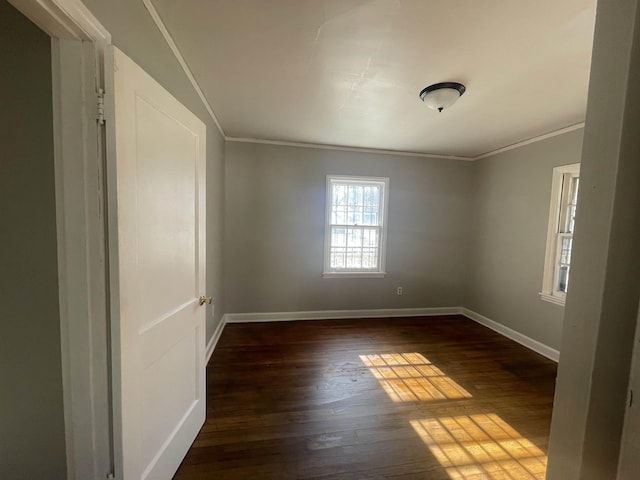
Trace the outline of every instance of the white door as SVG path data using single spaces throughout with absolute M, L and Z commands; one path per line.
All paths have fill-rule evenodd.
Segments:
M 110 232 L 113 358 L 114 432 L 116 448 L 116 468 L 124 480 L 145 479 L 167 480 L 172 477 L 205 420 L 205 367 L 204 362 L 205 308 L 199 305 L 199 297 L 205 293 L 205 125 L 130 59 L 115 48 L 113 52 L 115 143 L 115 155 L 110 154 L 109 177 Z

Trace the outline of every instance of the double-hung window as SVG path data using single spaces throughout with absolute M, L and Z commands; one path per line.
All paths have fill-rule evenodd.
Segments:
M 552 195 L 550 205 L 550 216 L 548 229 L 545 265 L 541 298 L 556 304 L 564 305 L 566 294 L 569 288 L 571 257 L 579 182 L 580 164 L 573 164 L 554 168 L 552 183 Z
M 327 277 L 356 276 L 380 277 L 385 275 L 385 251 L 389 179 L 376 177 L 334 176 L 330 174 L 327 178 L 326 213 L 324 267 L 323 275 Z

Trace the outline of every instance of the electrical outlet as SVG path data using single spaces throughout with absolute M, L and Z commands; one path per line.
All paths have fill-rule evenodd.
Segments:
M 397 295 L 403 295 L 403 288 L 404 287 L 401 286 L 397 287 Z

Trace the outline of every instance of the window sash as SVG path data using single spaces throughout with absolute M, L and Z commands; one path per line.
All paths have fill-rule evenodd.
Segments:
M 331 181 L 329 188 L 330 201 L 329 205 L 330 211 L 330 225 L 355 225 L 382 226 L 383 218 L 384 183 L 380 182 L 359 182 Z M 369 190 L 370 197 L 375 190 L 377 199 L 372 200 L 367 198 L 367 189 Z M 340 198 L 340 193 L 336 194 L 334 192 L 338 189 L 342 189 L 344 198 Z M 375 221 L 366 221 L 367 216 L 375 218 Z M 336 195 L 338 198 L 336 202 Z
M 381 227 L 375 226 L 331 225 L 330 229 L 329 264 L 330 270 L 336 272 L 345 271 L 356 272 L 358 271 L 379 272 L 381 250 L 380 247 Z M 375 232 L 375 243 L 371 238 L 371 232 Z M 338 239 L 344 235 L 344 242 Z
M 563 180 L 561 196 L 561 201 L 557 231 L 564 233 L 572 233 L 574 228 L 576 208 L 577 204 L 577 194 L 579 183 L 579 174 L 565 173 L 563 176 Z
M 561 297 L 565 297 L 568 289 L 571 261 L 571 257 L 573 234 L 571 233 L 557 233 L 556 250 L 556 256 L 554 272 L 553 294 Z

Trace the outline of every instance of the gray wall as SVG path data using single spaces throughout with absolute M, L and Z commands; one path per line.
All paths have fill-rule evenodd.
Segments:
M 225 275 L 227 313 L 348 309 L 464 306 L 553 348 L 559 349 L 564 308 L 541 300 L 539 294 L 542 284 L 552 173 L 555 166 L 580 162 L 583 133 L 580 129 L 470 163 L 416 157 L 394 156 L 233 142 L 226 142 L 226 180 Z M 325 178 L 327 174 L 390 176 L 389 248 L 387 254 L 388 276 L 384 279 L 325 279 L 321 277 L 323 253 Z M 396 286 L 404 286 L 404 296 L 395 295 Z
M 141 0 L 82 0 L 85 4 L 111 34 L 113 44 L 131 58 L 205 123 L 207 128 L 207 293 L 215 299 L 215 316 L 209 306 L 207 312 L 207 340 L 211 337 L 224 312 L 222 247 L 223 243 L 224 161 L 224 141 L 217 128 L 142 2 Z
M 66 465 L 62 386 L 60 328 L 58 296 L 55 195 L 52 118 L 51 56 L 50 39 L 5 1 L 0 0 L 0 229 L 0 378 L 2 382 L 0 397 L 0 479 L 45 479 L 57 480 L 66 478 Z
M 473 225 L 470 241 L 471 259 L 470 275 L 466 287 L 464 306 L 508 327 L 556 349 L 559 349 L 564 308 L 541 300 L 538 294 L 541 290 L 544 263 L 553 167 L 580 162 L 581 157 L 583 130 L 578 130 L 521 147 L 474 162 Z
M 395 156 L 293 147 L 226 142 L 226 195 L 225 266 L 226 307 L 228 313 L 456 306 L 461 305 L 467 265 L 466 244 L 468 233 L 472 164 L 467 162 L 404 156 Z M 346 174 L 390 177 L 387 265 L 388 275 L 383 279 L 339 279 L 322 277 L 325 209 L 326 174 Z M 396 286 L 404 287 L 404 296 L 396 296 Z

